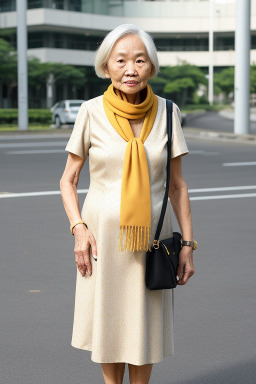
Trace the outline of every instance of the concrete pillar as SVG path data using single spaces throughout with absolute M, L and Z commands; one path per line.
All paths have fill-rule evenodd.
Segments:
M 209 66 L 208 87 L 208 100 L 210 105 L 214 104 L 213 103 L 214 95 L 214 85 L 213 87 L 214 81 L 214 52 L 213 42 L 214 36 L 214 0 L 209 0 Z
M 18 62 L 18 130 L 28 130 L 28 97 L 27 60 L 27 29 L 26 22 L 27 0 L 18 0 L 17 3 L 17 40 Z
M 236 0 L 237 4 L 236 9 L 236 21 L 235 44 L 236 57 L 235 66 L 235 108 L 234 131 L 237 134 L 248 134 L 250 131 L 250 38 L 250 0 Z
M 55 84 L 54 76 L 53 74 L 49 74 L 48 79 L 47 77 L 47 81 L 46 88 L 47 86 L 46 99 L 46 105 L 49 109 L 53 106 L 54 102 L 54 82 Z

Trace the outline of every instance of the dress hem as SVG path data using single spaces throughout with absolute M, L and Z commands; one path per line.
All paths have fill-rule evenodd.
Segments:
M 95 362 L 96 363 L 124 363 L 141 366 L 142 365 L 149 364 L 153 364 L 161 362 L 166 358 L 174 355 L 174 352 L 169 353 L 171 354 L 163 355 L 162 358 L 155 359 L 151 359 L 151 361 L 143 362 L 138 362 L 132 361 L 129 359 L 120 359 L 122 358 L 111 359 L 111 361 L 108 360 L 110 359 L 105 360 L 101 359 L 100 360 L 91 356 L 91 361 Z M 82 350 L 86 350 L 92 352 L 92 348 L 88 346 L 81 347 L 75 346 L 75 345 L 71 343 L 71 347 L 72 345 L 74 348 Z

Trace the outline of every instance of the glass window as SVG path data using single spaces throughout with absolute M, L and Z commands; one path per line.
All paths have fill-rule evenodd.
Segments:
M 15 0 L 0 0 L 0 12 L 8 12 L 15 11 L 16 9 L 16 7 Z
M 80 107 L 82 103 L 83 102 L 69 102 L 69 106 L 72 107 Z
M 42 0 L 27 0 L 27 8 L 30 9 L 39 8 L 43 8 L 44 4 L 44 1 Z

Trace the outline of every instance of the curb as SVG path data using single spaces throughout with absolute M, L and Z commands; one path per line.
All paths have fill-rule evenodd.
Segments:
M 184 136 L 187 138 L 206 140 L 221 141 L 223 142 L 240 143 L 256 145 L 256 134 L 252 134 L 240 135 L 228 132 L 208 131 L 202 131 L 201 129 L 189 127 L 185 127 L 184 129 L 183 127 Z

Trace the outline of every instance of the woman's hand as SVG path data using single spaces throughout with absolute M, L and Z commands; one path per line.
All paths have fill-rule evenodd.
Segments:
M 90 258 L 90 244 L 92 248 L 92 253 L 93 257 L 97 260 L 97 253 L 96 242 L 94 237 L 90 231 L 88 230 L 84 224 L 78 224 L 73 228 L 73 232 L 75 237 L 75 245 L 74 249 L 76 262 L 78 268 L 82 276 L 86 275 L 86 269 L 91 277 L 92 272 L 92 268 Z
M 179 254 L 179 264 L 178 268 L 177 273 L 179 280 L 177 284 L 182 285 L 186 284 L 189 278 L 194 274 L 193 255 L 193 251 L 192 247 L 188 246 L 183 246 Z

